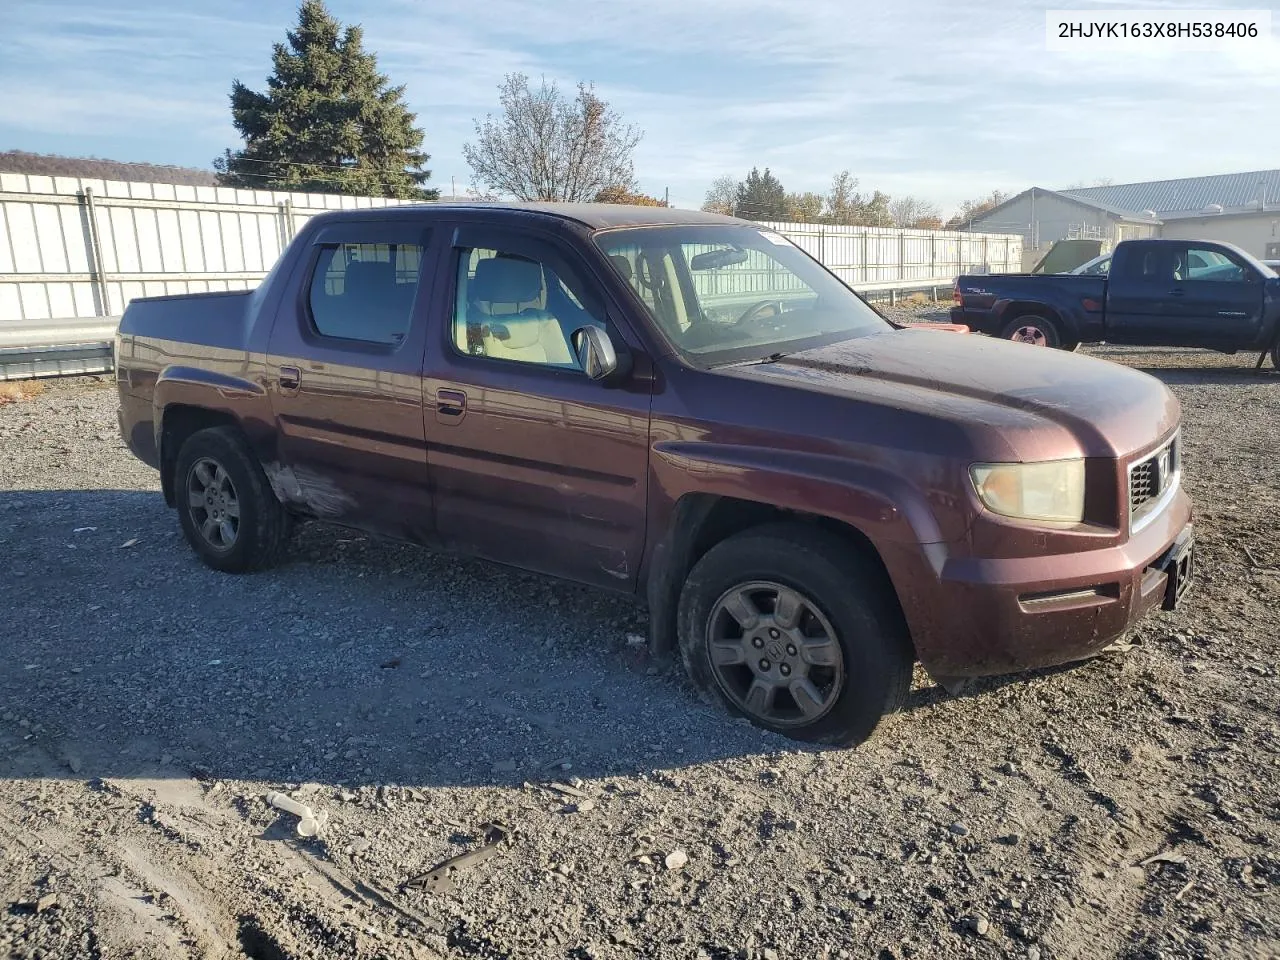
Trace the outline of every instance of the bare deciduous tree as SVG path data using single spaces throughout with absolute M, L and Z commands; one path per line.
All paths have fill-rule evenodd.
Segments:
M 704 212 L 711 212 L 730 216 L 734 214 L 738 184 L 735 178 L 730 175 L 724 175 L 715 179 L 706 193 L 704 202 L 701 208 Z
M 1011 198 L 1013 194 L 997 190 L 992 191 L 988 196 L 975 200 L 962 202 L 960 211 L 949 220 L 946 225 L 946 229 L 968 229 L 976 218 L 992 210 Z
M 570 101 L 556 85 L 543 79 L 538 89 L 531 89 L 526 74 L 510 74 L 500 86 L 500 115 L 475 122 L 476 142 L 463 145 L 463 153 L 477 181 L 493 191 L 523 200 L 560 201 L 587 201 L 606 188 L 633 189 L 635 180 L 632 153 L 643 132 L 623 123 L 618 114 L 586 84 L 578 84 L 576 97 Z
M 908 196 L 903 196 L 889 203 L 889 213 L 895 227 L 910 228 L 921 226 L 922 222 L 932 223 L 940 217 L 940 209 L 932 203 Z

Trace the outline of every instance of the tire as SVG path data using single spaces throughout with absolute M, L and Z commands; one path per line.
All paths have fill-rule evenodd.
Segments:
M 838 745 L 860 744 L 875 732 L 883 716 L 902 707 L 910 690 L 914 653 L 893 589 L 882 572 L 834 534 L 802 524 L 773 524 L 744 531 L 713 546 L 693 567 L 681 592 L 678 615 L 680 654 L 693 681 L 734 714 L 795 740 Z M 743 610 L 736 600 L 744 596 L 760 622 L 750 631 L 729 609 Z M 765 709 L 756 688 L 775 684 Z M 780 616 L 776 610 L 784 589 L 793 598 Z M 795 608 L 799 597 L 800 616 L 784 615 Z M 838 655 L 838 665 L 825 664 Z M 725 663 L 740 657 L 747 662 Z
M 1053 348 L 1063 348 L 1063 339 L 1056 323 L 1044 317 L 1028 314 L 1014 318 L 1002 328 L 1001 338 L 1016 342 L 1023 342 L 1038 346 Z
M 183 532 L 190 546 L 206 565 L 221 572 L 240 573 L 267 568 L 277 562 L 287 544 L 292 520 L 274 493 L 266 477 L 241 434 L 235 428 L 223 426 L 200 430 L 187 438 L 180 449 L 175 463 L 174 486 L 176 503 Z
M 1272 347 L 1270 354 L 1273 367 L 1278 371 L 1280 371 L 1280 339 L 1278 339 Z

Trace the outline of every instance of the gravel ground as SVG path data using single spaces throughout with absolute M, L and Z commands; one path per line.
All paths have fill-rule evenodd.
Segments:
M 0 407 L 0 610 L 7 612 L 0 706 L 0 950 L 14 957 L 714 958 L 1274 957 L 1280 954 L 1280 747 L 1277 707 L 1280 577 L 1280 376 L 1252 372 L 1253 357 L 1099 347 L 1089 352 L 1149 370 L 1169 383 L 1185 405 L 1186 481 L 1197 503 L 1201 580 L 1183 611 L 1144 620 L 1127 649 L 1073 668 L 984 682 L 968 695 L 949 698 L 919 674 L 908 708 L 860 750 L 807 749 L 729 720 L 700 699 L 670 663 L 652 661 L 628 636 L 644 633 L 644 614 L 628 600 L 315 524 L 301 530 L 285 567 L 239 579 L 205 570 L 184 545 L 153 473 L 132 459 L 116 435 L 113 385 L 89 380 L 53 382 L 42 396 Z M 512 831 L 495 856 L 457 875 L 453 891 L 400 890 L 400 882 L 480 843 L 490 822 Z M 289 791 L 327 818 L 315 839 L 295 835 L 296 818 L 266 804 L 268 791 Z M 941 318 L 931 303 L 897 314 Z

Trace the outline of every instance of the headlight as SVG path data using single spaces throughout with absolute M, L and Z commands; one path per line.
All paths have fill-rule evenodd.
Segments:
M 1036 463 L 973 464 L 970 471 L 977 494 L 986 507 L 995 513 L 1010 517 L 1043 521 L 1077 523 L 1083 521 L 1085 468 L 1083 458 Z

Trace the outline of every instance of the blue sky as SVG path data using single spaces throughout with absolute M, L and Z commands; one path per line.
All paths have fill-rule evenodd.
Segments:
M 365 26 L 366 43 L 420 116 L 436 186 L 466 185 L 470 178 L 460 147 L 472 135 L 472 119 L 495 109 L 497 85 L 507 71 L 543 75 L 568 87 L 587 79 L 645 134 L 635 156 L 642 189 L 696 207 L 713 177 L 728 173 L 740 178 L 753 165 L 771 167 L 789 190 L 824 190 L 834 172 L 848 167 L 866 188 L 930 199 L 948 212 L 966 198 L 1035 185 L 1059 187 L 1106 177 L 1119 182 L 1280 167 L 1280 40 L 1247 53 L 1218 51 L 1051 52 L 1045 48 L 1045 5 L 1008 0 L 971 3 L 942 0 L 606 0 L 328 0 L 336 16 Z M 237 144 L 226 98 L 233 78 L 260 87 L 269 68 L 270 47 L 295 20 L 295 3 L 282 0 L 87 2 L 51 0 L 0 0 L 5 28 L 0 39 L 0 148 L 207 167 L 224 147 Z M 1227 3 L 1128 0 L 1115 4 L 1058 1 L 1049 6 L 1082 9 L 1268 8 L 1275 0 Z

